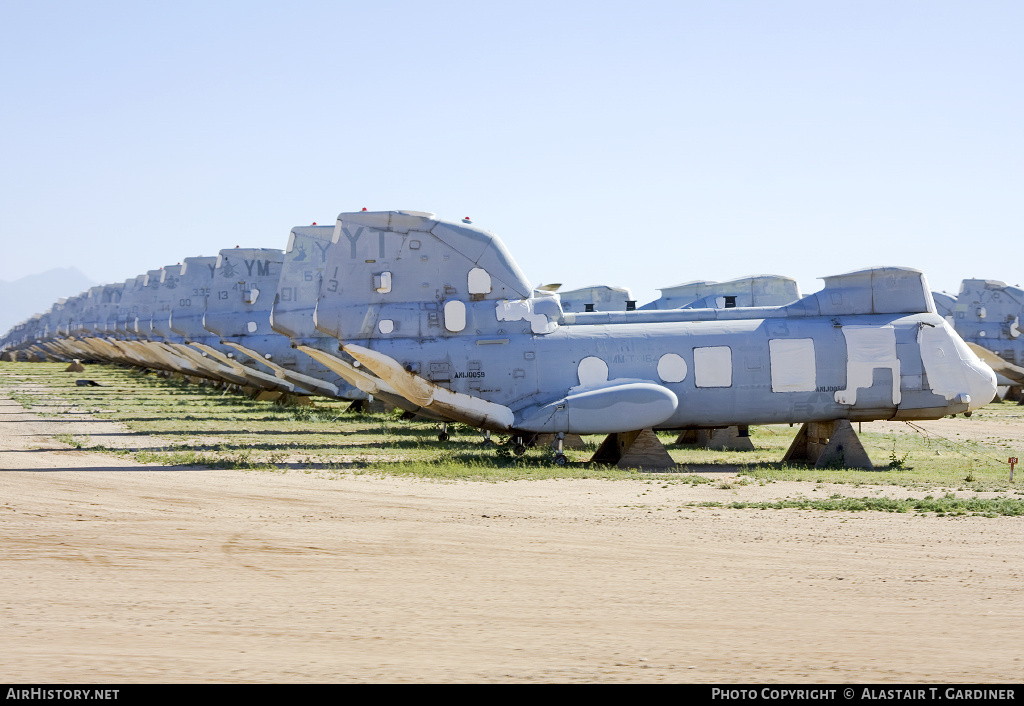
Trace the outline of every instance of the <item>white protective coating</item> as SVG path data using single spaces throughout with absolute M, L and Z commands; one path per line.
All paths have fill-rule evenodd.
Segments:
M 856 402 L 858 388 L 871 388 L 874 371 L 879 368 L 891 370 L 893 382 L 892 403 L 897 406 L 901 401 L 900 384 L 901 366 L 897 356 L 895 330 L 893 326 L 857 326 L 849 325 L 842 328 L 847 344 L 847 388 L 836 392 L 834 396 L 837 403 L 853 406 Z
M 950 400 L 955 395 L 966 390 L 966 386 L 962 383 L 961 360 L 951 337 L 945 329 L 937 327 L 922 327 L 918 336 L 923 365 L 932 391 Z
M 772 392 L 810 392 L 816 390 L 816 365 L 813 339 L 770 339 L 769 344 Z
M 255 304 L 256 301 L 260 293 L 260 290 L 254 287 L 245 292 L 244 302 L 248 304 Z
M 383 334 L 389 334 L 393 332 L 394 328 L 394 321 L 390 319 L 381 319 L 378 324 L 378 330 Z
M 250 333 L 255 333 L 258 328 L 258 324 L 254 321 L 249 321 L 247 324 L 247 331 Z
M 557 328 L 557 322 L 550 320 L 546 315 L 534 311 L 535 302 L 546 300 L 524 299 L 520 300 L 501 300 L 496 303 L 496 317 L 498 321 L 516 321 L 525 320 L 529 322 L 533 333 L 542 334 L 550 333 Z
M 608 380 L 609 369 L 607 364 L 602 359 L 593 356 L 589 356 L 580 361 L 578 368 L 578 376 L 581 388 L 597 387 L 606 384 Z
M 392 289 L 392 272 L 386 271 L 373 276 L 373 282 L 375 291 L 379 293 L 389 293 Z
M 451 300 L 445 303 L 444 310 L 444 324 L 446 329 L 451 332 L 459 332 L 465 329 L 466 325 L 466 308 L 463 302 L 456 300 Z
M 971 397 L 972 409 L 990 401 L 991 397 L 986 397 L 987 391 L 979 382 L 970 376 L 971 367 L 984 370 L 986 366 L 981 361 L 947 324 L 940 327 L 922 326 L 918 335 L 923 365 L 931 391 L 949 400 L 961 394 L 968 393 Z
M 682 357 L 674 353 L 668 353 L 660 357 L 657 368 L 660 379 L 666 383 L 675 383 L 682 382 L 686 377 L 688 371 L 686 362 Z
M 731 348 L 727 346 L 693 348 L 695 385 L 702 388 L 711 387 L 730 387 L 732 383 L 732 359 Z
M 470 294 L 489 294 L 492 290 L 491 277 L 483 268 L 472 268 L 468 274 L 468 290 Z

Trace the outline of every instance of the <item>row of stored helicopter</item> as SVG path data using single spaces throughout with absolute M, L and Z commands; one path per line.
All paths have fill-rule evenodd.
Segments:
M 553 435 L 557 463 L 566 463 L 561 444 L 567 434 L 608 434 L 603 448 L 619 446 L 619 453 L 650 430 L 741 429 L 762 424 L 830 425 L 821 442 L 849 421 L 934 419 L 975 410 L 995 397 L 998 377 L 954 329 L 959 322 L 981 322 L 970 334 L 975 339 L 1016 341 L 1020 330 L 1009 309 L 1024 302 L 1023 291 L 976 279 L 988 296 L 972 306 L 965 297 L 939 297 L 940 311 L 921 271 L 898 267 L 878 267 L 824 278 L 824 289 L 802 297 L 794 280 L 772 275 L 723 282 L 695 282 L 663 289 L 661 298 L 638 308 L 626 288 L 596 287 L 560 293 L 557 285 L 533 287 L 498 237 L 465 219 L 451 222 L 421 211 L 342 212 L 335 225 L 293 227 L 285 250 L 229 247 L 215 257 L 190 257 L 124 282 L 95 287 L 14 328 L 0 343 L 9 358 L 19 352 L 55 360 L 81 359 L 127 364 L 221 382 L 255 391 L 386 402 L 426 419 L 460 423 L 509 436 L 518 454 L 535 434 Z M 1005 365 L 1000 374 L 1024 373 L 1018 347 L 1007 345 L 996 354 Z

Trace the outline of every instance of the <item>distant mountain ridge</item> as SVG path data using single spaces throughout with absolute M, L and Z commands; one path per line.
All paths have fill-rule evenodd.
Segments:
M 12 282 L 0 281 L 0 335 L 8 332 L 11 328 L 38 313 L 44 313 L 61 298 L 71 297 L 79 294 L 98 284 L 90 279 L 75 267 L 55 268 L 39 274 L 28 275 Z

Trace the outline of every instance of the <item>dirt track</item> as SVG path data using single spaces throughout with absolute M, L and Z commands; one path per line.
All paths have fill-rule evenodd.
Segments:
M 8 400 L 0 400 L 0 559 L 5 681 L 14 682 L 791 682 L 1024 682 L 1020 643 L 1024 621 L 1024 548 L 1021 519 L 684 507 L 688 501 L 810 495 L 813 484 L 779 483 L 723 489 L 631 481 L 551 481 L 496 483 L 447 483 L 361 476 L 333 479 L 302 473 L 166 470 L 69 450 L 51 438 L 56 433 L 118 435 L 117 425 L 83 418 L 78 422 L 40 420 Z M 912 495 L 904 489 L 861 489 L 856 494 Z M 813 491 L 816 497 L 850 490 L 841 486 Z

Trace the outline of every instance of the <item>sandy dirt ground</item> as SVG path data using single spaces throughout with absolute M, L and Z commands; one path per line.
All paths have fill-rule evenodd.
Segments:
M 60 683 L 209 682 L 1024 682 L 1021 642 L 1024 625 L 1024 521 L 1018 518 L 942 517 L 907 514 L 696 508 L 688 502 L 845 494 L 911 496 L 907 489 L 780 483 L 723 488 L 640 481 L 443 482 L 362 476 L 328 477 L 311 473 L 168 469 L 70 449 L 52 438 L 66 432 L 112 446 L 125 434 L 117 425 L 87 417 L 68 422 L 35 417 L 10 400 L 0 399 L 0 621 L 4 636 L 3 679 L 8 682 Z

